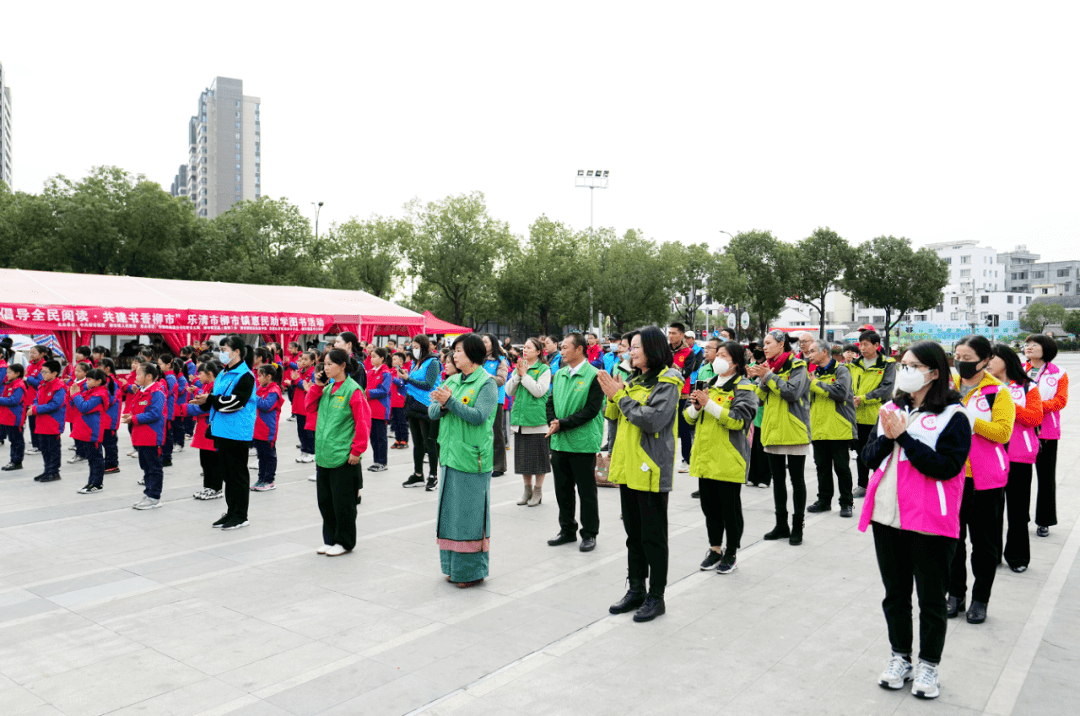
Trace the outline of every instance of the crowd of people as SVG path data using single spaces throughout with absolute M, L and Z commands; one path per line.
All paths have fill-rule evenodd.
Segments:
M 807 539 L 805 517 L 838 509 L 840 518 L 851 518 L 862 498 L 858 529 L 872 532 L 885 595 L 883 606 L 892 652 L 879 684 L 897 690 L 911 680 L 916 697 L 935 698 L 947 620 L 963 613 L 969 624 L 984 623 L 999 563 L 1021 573 L 1030 565 L 1029 515 L 1033 477 L 1037 474 L 1036 535 L 1045 538 L 1056 523 L 1056 458 L 1069 382 L 1052 338 L 1032 334 L 1024 344 L 1025 363 L 1011 347 L 972 334 L 959 341 L 950 357 L 937 342 L 916 342 L 896 357 L 883 354 L 879 334 L 866 329 L 853 344 L 834 344 L 805 332 L 796 338 L 778 329 L 745 346 L 728 330 L 703 341 L 675 322 L 665 331 L 652 325 L 601 342 L 595 334 L 533 337 L 517 348 L 489 334 L 464 334 L 441 348 L 425 334 L 405 344 L 365 345 L 345 331 L 321 351 L 295 343 L 249 347 L 239 335 L 182 349 L 178 356 L 145 345 L 133 358 L 133 370 L 120 376 L 105 347 L 78 347 L 74 361 L 62 365 L 45 345 L 31 349 L 27 366 L 12 360 L 10 344 L 0 345 L 5 379 L 0 396 L 0 439 L 11 444 L 6 473 L 23 469 L 24 453 L 41 454 L 44 466 L 36 482 L 60 480 L 62 434 L 70 428 L 72 464 L 85 463 L 89 474 L 82 495 L 104 490 L 104 476 L 120 472 L 116 432 L 126 424 L 145 490 L 135 510 L 160 508 L 164 470 L 186 442 L 199 451 L 203 482 L 195 500 L 225 499 L 226 511 L 212 526 L 227 531 L 249 525 L 249 493 L 274 490 L 281 411 L 286 408 L 297 430 L 300 463 L 314 463 L 317 501 L 323 522 L 321 554 L 337 557 L 354 549 L 363 476 L 360 457 L 371 448 L 370 473 L 387 470 L 388 450 L 412 448 L 413 470 L 403 486 L 438 490 L 436 536 L 443 574 L 461 589 L 479 584 L 489 575 L 491 480 L 505 474 L 512 435 L 514 473 L 523 476 L 522 507 L 539 507 L 547 474 L 553 476 L 559 531 L 547 544 L 594 551 L 600 534 L 597 457 L 610 460 L 605 480 L 618 486 L 627 554 L 628 592 L 609 609 L 646 622 L 664 614 L 668 566 L 668 499 L 679 472 L 695 479 L 709 549 L 699 568 L 726 575 L 736 571 L 744 532 L 741 486 L 773 487 L 776 523 L 762 538 L 798 546 Z M 806 460 L 812 456 L 817 472 L 816 500 L 807 505 Z M 919 599 L 919 652 L 913 660 L 912 584 Z M 249 456 L 257 457 L 257 480 L 250 483 Z M 857 480 L 849 467 L 855 451 Z M 973 581 L 968 603 L 968 563 Z

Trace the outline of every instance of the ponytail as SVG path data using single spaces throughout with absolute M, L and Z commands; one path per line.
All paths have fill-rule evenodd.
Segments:
M 281 388 L 282 380 L 282 370 L 281 366 L 275 363 L 268 363 L 259 366 L 258 371 L 261 374 L 269 376 L 273 382 L 277 383 Z

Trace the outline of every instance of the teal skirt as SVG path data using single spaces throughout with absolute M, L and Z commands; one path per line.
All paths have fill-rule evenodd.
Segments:
M 491 473 L 465 473 L 443 465 L 439 501 L 437 524 L 437 541 L 443 573 L 449 576 L 452 582 L 471 582 L 488 577 L 490 537 L 490 483 Z

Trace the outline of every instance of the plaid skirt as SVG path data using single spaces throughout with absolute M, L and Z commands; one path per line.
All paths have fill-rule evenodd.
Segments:
M 514 473 L 524 475 L 531 475 L 546 474 L 551 472 L 550 457 L 550 439 L 541 434 L 526 434 L 514 433 Z

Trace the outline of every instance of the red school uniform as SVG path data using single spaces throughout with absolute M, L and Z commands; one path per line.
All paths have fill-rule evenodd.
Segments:
M 195 417 L 195 430 L 190 443 L 192 447 L 201 450 L 216 451 L 213 439 L 206 438 L 208 411 L 201 407 L 186 403 L 181 406 L 181 417 Z M 211 381 L 200 388 L 199 395 L 212 393 L 214 383 Z
M 257 417 L 255 423 L 253 439 L 272 443 L 276 440 L 281 409 L 283 403 L 281 387 L 276 382 L 272 382 L 266 386 L 258 386 L 256 390 L 257 406 Z
M 84 389 L 69 401 L 76 412 L 76 417 L 71 435 L 73 439 L 97 444 L 101 442 L 105 426 L 108 420 L 106 413 L 110 399 L 109 391 L 104 385 L 93 389 Z
M 79 413 L 79 411 L 74 407 L 72 399 L 74 397 L 69 394 L 65 414 L 65 422 L 69 424 L 74 424 Z M 72 377 L 65 381 L 66 389 L 70 391 L 71 385 L 78 385 L 81 392 L 85 390 L 85 379 L 78 381 L 74 381 Z
M 65 413 L 66 397 L 65 385 L 58 377 L 50 381 L 43 382 L 38 386 L 37 395 L 35 401 L 35 432 L 40 435 L 61 435 L 63 431 L 63 417 Z
M 306 404 L 306 392 L 311 384 L 312 377 L 314 373 L 314 366 L 310 366 L 302 371 L 298 371 L 298 377 L 292 380 L 294 391 L 291 403 L 291 414 L 296 415 L 308 415 Z

